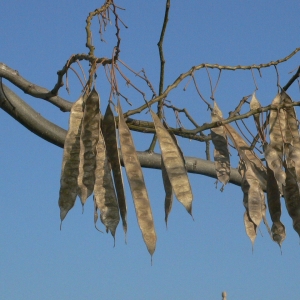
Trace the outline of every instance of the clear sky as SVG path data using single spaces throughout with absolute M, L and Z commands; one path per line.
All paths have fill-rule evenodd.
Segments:
M 287 237 L 282 246 L 282 256 L 278 245 L 272 241 L 262 224 L 253 250 L 243 225 L 243 196 L 240 188 L 229 183 L 222 192 L 215 188 L 215 180 L 198 175 L 189 175 L 194 194 L 193 221 L 179 202 L 174 203 L 167 230 L 164 221 L 164 194 L 160 170 L 145 170 L 145 179 L 152 205 L 158 239 L 152 266 L 137 223 L 127 181 L 125 186 L 128 206 L 128 243 L 125 244 L 121 225 L 117 230 L 115 248 L 111 235 L 99 233 L 93 226 L 93 201 L 89 197 L 83 215 L 79 200 L 67 216 L 60 231 L 58 199 L 62 149 L 50 144 L 34 135 L 0 109 L 0 204 L 0 299 L 21 299 L 221 299 L 221 292 L 227 290 L 229 300 L 300 299 L 299 275 L 300 265 L 299 238 L 283 205 L 282 219 L 286 227 Z M 239 65 L 266 63 L 286 56 L 299 46 L 299 1 L 288 1 L 184 1 L 172 0 L 168 26 L 165 39 L 166 77 L 165 86 L 172 83 L 179 75 L 193 66 L 204 62 L 228 65 Z M 62 0 L 42 1 L 32 0 L 22 1 L 10 0 L 1 2 L 0 35 L 0 61 L 15 69 L 29 81 L 50 89 L 55 85 L 57 73 L 72 54 L 85 52 L 85 20 L 88 13 L 101 6 L 102 1 Z M 164 1 L 121 0 L 115 3 L 127 9 L 119 14 L 129 29 L 120 28 L 122 40 L 120 58 L 135 70 L 144 69 L 157 91 L 159 79 L 159 59 L 157 46 L 164 14 Z M 223 72 L 215 97 L 225 116 L 236 107 L 243 96 L 251 94 L 255 88 L 250 72 L 243 71 Z M 186 81 L 167 97 L 177 107 L 186 107 L 199 124 L 210 122 L 210 114 L 191 83 L 184 93 Z M 45 101 L 33 98 L 14 88 L 19 95 L 45 117 L 67 129 L 69 113 L 63 113 Z M 254 71 L 258 87 L 257 97 L 263 105 L 269 105 L 276 94 L 276 69 L 262 70 L 262 78 Z M 114 27 L 110 26 L 105 33 L 106 44 L 99 42 L 98 23 L 96 18 L 93 22 L 93 36 L 98 57 L 111 56 L 115 40 Z M 181 138 L 179 142 L 185 155 L 205 158 L 204 145 Z M 105 109 L 108 100 L 109 86 L 102 69 L 98 73 L 97 88 L 101 96 L 101 110 Z M 299 53 L 287 63 L 278 67 L 281 84 L 285 84 L 292 75 L 287 73 L 299 66 Z M 70 96 L 63 87 L 59 94 L 70 101 L 77 100 L 81 89 L 79 81 L 70 73 Z M 143 103 L 143 98 L 119 78 L 120 89 L 128 96 L 135 107 Z M 209 102 L 210 88 L 206 70 L 196 73 L 197 84 Z M 152 135 L 134 134 L 137 149 L 143 151 L 149 147 Z M 134 83 L 147 92 L 147 98 L 151 99 L 151 93 L 143 83 L 124 69 Z M 299 90 L 296 83 L 288 91 L 295 101 L 299 101 Z M 175 119 L 171 112 L 166 112 L 170 126 L 176 127 Z M 236 168 L 237 154 L 232 149 L 232 163 Z M 182 115 L 182 123 L 188 128 L 193 128 Z M 137 119 L 150 119 L 143 112 Z M 214 83 L 219 72 L 211 72 Z M 122 102 L 124 112 L 131 108 Z

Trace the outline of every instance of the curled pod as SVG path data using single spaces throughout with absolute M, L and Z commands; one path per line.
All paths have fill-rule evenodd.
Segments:
M 230 162 L 228 146 L 227 136 L 224 129 L 224 125 L 211 129 L 211 135 L 212 141 L 214 145 L 214 155 L 215 167 L 218 180 L 223 183 L 223 186 L 227 184 L 230 178 Z M 211 114 L 213 123 L 222 120 L 222 113 L 214 100 L 214 107 Z
M 151 110 L 151 115 L 154 122 L 155 128 L 159 143 L 165 168 L 172 186 L 175 195 L 179 202 L 181 202 L 189 213 L 192 215 L 192 204 L 193 196 L 185 165 L 185 163 L 181 149 L 179 147 L 175 137 L 168 132 L 166 125 L 162 124 L 160 120 L 156 114 Z
M 64 219 L 70 209 L 74 206 L 76 199 L 78 191 L 78 185 L 77 180 L 79 172 L 79 168 L 80 138 L 82 122 L 83 114 L 83 99 L 81 96 L 72 106 L 70 114 L 69 124 L 69 128 L 66 137 L 64 145 L 64 150 L 60 183 L 59 199 L 60 215 L 61 221 Z
M 141 166 L 137 156 L 131 133 L 125 121 L 122 111 L 121 106 L 118 100 L 119 128 L 119 135 L 122 155 L 124 164 L 132 195 L 134 202 L 137 218 L 145 243 L 150 254 L 152 256 L 155 250 L 157 237 L 155 232 L 153 216 L 147 191 L 145 184 Z
M 96 90 L 93 87 L 93 89 L 88 96 L 84 104 L 84 111 L 81 134 L 80 141 L 80 156 L 79 173 L 78 180 L 79 192 L 79 196 L 83 206 L 88 197 L 92 194 L 94 188 L 95 180 L 96 154 L 96 147 L 99 137 L 100 113 L 99 108 L 99 104 L 100 98 Z
M 117 143 L 116 128 L 115 118 L 112 110 L 110 104 L 108 104 L 101 126 L 105 142 L 107 156 L 112 169 L 113 175 L 117 196 L 120 213 L 122 219 L 123 229 L 126 235 L 127 229 L 127 207 L 124 188 L 123 180 L 119 155 Z
M 105 225 L 107 233 L 109 230 L 114 238 L 115 236 L 115 232 L 119 222 L 119 209 L 118 204 L 111 173 L 111 169 L 107 159 L 105 145 L 103 136 L 99 127 L 99 139 L 96 148 L 96 160 L 95 177 L 94 194 L 94 198 L 96 209 L 99 209 L 101 222 Z
M 262 129 L 260 125 L 260 113 L 257 113 L 253 115 L 254 120 L 261 140 L 264 141 L 264 134 Z M 250 110 L 256 110 L 261 108 L 261 105 L 256 96 L 256 93 L 254 92 L 251 99 L 250 104 Z

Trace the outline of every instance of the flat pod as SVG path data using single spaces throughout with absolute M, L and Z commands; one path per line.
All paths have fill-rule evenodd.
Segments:
M 227 136 L 225 132 L 224 126 L 219 126 L 211 129 L 211 135 L 212 141 L 214 145 L 214 155 L 215 167 L 218 180 L 225 185 L 227 184 L 230 178 L 230 160 L 228 146 Z M 222 113 L 214 100 L 214 107 L 212 113 L 212 121 L 215 122 L 222 120 Z
M 90 93 L 86 99 L 84 107 L 84 113 L 80 141 L 80 154 L 79 175 L 78 177 L 79 195 L 83 206 L 88 197 L 92 194 L 94 188 L 95 180 L 96 154 L 96 147 L 99 137 L 99 131 L 100 117 L 99 104 L 100 98 L 96 90 L 94 88 Z
M 165 222 L 167 227 L 168 217 L 170 212 L 172 208 L 173 200 L 173 191 L 172 186 L 167 173 L 162 157 L 161 160 L 161 164 L 162 176 L 165 192 Z
M 246 233 L 250 239 L 252 243 L 252 247 L 253 246 L 257 235 L 257 227 L 255 223 L 251 220 L 247 211 L 245 211 L 244 214 L 244 222 Z
M 79 164 L 80 142 L 81 127 L 82 123 L 83 113 L 83 99 L 81 96 L 72 106 L 70 114 L 69 124 L 69 128 L 66 137 L 64 145 L 64 150 L 60 183 L 59 201 L 58 201 L 60 209 L 60 215 L 61 221 L 64 219 L 68 212 L 74 205 L 76 200 L 78 189 L 77 179 L 79 172 Z
M 96 162 L 95 177 L 94 194 L 94 198 L 96 209 L 100 209 L 100 217 L 101 221 L 105 226 L 107 231 L 110 231 L 113 237 L 115 237 L 115 232 L 119 222 L 119 210 L 115 191 L 111 173 L 111 169 L 106 155 L 106 150 L 103 136 L 101 131 L 99 127 L 99 139 L 96 148 Z
M 119 100 L 118 102 L 119 126 L 119 135 L 122 155 L 124 164 L 132 195 L 134 202 L 137 218 L 145 243 L 150 254 L 152 256 L 155 250 L 157 237 L 155 232 L 153 216 L 147 191 L 145 184 L 141 166 L 137 156 L 130 130 L 127 125 L 124 118 Z
M 106 146 L 106 151 L 108 158 L 110 164 L 112 169 L 117 195 L 119 208 L 122 221 L 123 225 L 123 229 L 126 234 L 127 230 L 127 208 L 124 187 L 122 174 L 120 161 L 117 143 L 115 118 L 112 110 L 110 104 L 108 104 L 101 126 Z
M 253 116 L 256 126 L 257 129 L 260 137 L 263 142 L 264 139 L 264 134 L 262 129 L 260 125 L 260 113 L 257 113 L 253 115 Z M 261 105 L 256 96 L 256 93 L 254 92 L 251 99 L 250 104 L 250 110 L 255 110 L 261 108 Z
M 193 197 L 190 184 L 187 173 L 182 153 L 178 145 L 174 139 L 165 127 L 161 122 L 157 115 L 151 110 L 151 115 L 154 122 L 155 128 L 159 143 L 164 163 L 168 177 L 171 183 L 172 187 L 177 199 L 181 202 L 190 214 L 192 214 L 192 203 Z

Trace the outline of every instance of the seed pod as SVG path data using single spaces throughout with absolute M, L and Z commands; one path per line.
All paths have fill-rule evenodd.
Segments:
M 181 202 L 190 214 L 192 214 L 192 203 L 193 197 L 190 184 L 188 177 L 182 152 L 181 151 L 174 136 L 171 135 L 166 128 L 161 122 L 157 115 L 151 110 L 151 115 L 154 122 L 155 128 L 159 143 L 164 163 L 168 176 L 177 199 Z
M 167 227 L 168 216 L 172 208 L 173 200 L 173 193 L 172 186 L 170 181 L 164 164 L 163 159 L 161 159 L 161 164 L 162 176 L 165 192 L 165 222 Z
M 257 113 L 253 115 L 256 126 L 261 140 L 264 141 L 264 134 L 262 129 L 260 125 L 260 113 Z M 255 110 L 261 108 L 261 104 L 260 103 L 256 97 L 256 93 L 254 92 L 252 96 L 252 98 L 250 102 L 250 108 L 251 110 Z
M 253 246 L 257 235 L 257 228 L 256 224 L 252 221 L 247 212 L 248 211 L 245 211 L 244 216 L 244 222 L 246 233 L 250 239 L 252 243 L 252 247 Z
M 93 87 L 93 89 L 86 99 L 84 109 L 84 113 L 80 141 L 80 154 L 79 175 L 78 177 L 79 195 L 83 206 L 88 197 L 92 194 L 94 188 L 95 180 L 96 152 L 96 145 L 98 141 L 99 137 L 99 129 L 100 117 L 99 104 L 100 98 L 96 90 Z
M 223 186 L 227 184 L 230 178 L 230 161 L 229 154 L 227 137 L 223 126 L 219 126 L 211 129 L 211 137 L 215 148 L 214 151 L 214 155 L 215 167 L 217 175 L 218 180 L 223 183 Z M 214 107 L 211 114 L 213 123 L 222 120 L 222 113 L 217 104 L 214 100 Z
M 118 100 L 119 128 L 119 135 L 122 155 L 124 164 L 132 194 L 134 202 L 137 217 L 140 228 L 142 232 L 143 238 L 150 254 L 152 256 L 155 250 L 157 237 L 156 236 L 153 217 L 149 199 L 147 192 L 141 167 L 137 155 L 132 138 L 131 133 L 125 121 L 122 111 L 121 106 Z
M 256 155 L 253 150 L 250 149 L 250 147 L 244 140 L 231 125 L 227 124 L 224 127 L 228 136 L 233 142 L 239 154 L 240 158 L 244 160 L 247 166 L 247 168 L 251 167 L 256 177 L 260 184 L 261 188 L 265 189 L 266 185 L 266 169 L 262 162 L 261 161 Z
M 62 222 L 70 209 L 74 206 L 77 195 L 78 189 L 77 179 L 79 171 L 79 163 L 80 141 L 80 136 L 82 123 L 83 113 L 83 99 L 81 96 L 72 106 L 70 114 L 69 125 L 69 129 L 65 139 L 64 148 L 60 185 L 59 199 L 60 217 Z
M 100 210 L 100 217 L 101 221 L 106 227 L 106 232 L 110 231 L 113 237 L 115 237 L 115 232 L 119 222 L 119 210 L 111 173 L 111 169 L 106 156 L 106 152 L 104 139 L 101 131 L 99 127 L 99 139 L 96 148 L 97 153 L 96 156 L 95 182 L 94 189 L 94 199 L 96 206 L 96 208 Z
M 299 187 L 296 180 L 295 175 L 294 177 L 295 172 L 295 168 L 287 168 L 286 163 L 284 163 L 284 165 L 286 172 L 286 184 L 283 188 L 284 196 L 287 209 L 288 212 L 293 221 L 293 226 L 295 230 L 298 234 L 300 237 L 300 196 Z
M 286 175 L 284 171 L 282 169 L 282 156 L 280 157 L 277 150 L 271 145 L 273 144 L 268 145 L 266 142 L 264 145 L 264 150 L 265 158 L 268 164 L 269 168 L 273 171 L 280 193 L 283 194 L 282 186 L 284 186 L 286 181 Z
M 127 208 L 125 195 L 121 167 L 118 149 L 117 143 L 115 118 L 112 110 L 109 103 L 108 104 L 104 118 L 101 124 L 103 135 L 105 140 L 107 156 L 112 169 L 118 200 L 118 203 L 123 225 L 123 229 L 126 235 L 127 229 Z
M 269 168 L 267 163 L 267 198 L 270 216 L 273 223 L 271 230 L 272 235 L 272 239 L 276 242 L 281 246 L 281 245 L 284 240 L 286 236 L 285 229 L 284 225 L 282 224 L 280 220 L 281 214 L 281 210 L 280 193 L 277 182 L 274 176 L 274 172 Z

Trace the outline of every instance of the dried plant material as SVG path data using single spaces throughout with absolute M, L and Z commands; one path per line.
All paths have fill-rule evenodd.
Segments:
M 267 198 L 269 211 L 271 219 L 273 223 L 271 230 L 272 235 L 272 239 L 276 242 L 281 246 L 281 245 L 284 240 L 286 236 L 285 229 L 284 225 L 282 224 L 280 220 L 281 214 L 281 210 L 280 193 L 277 182 L 275 178 L 274 173 L 268 166 L 268 163 L 267 166 Z
M 283 190 L 282 188 L 285 184 L 286 179 L 286 175 L 282 168 L 283 164 L 282 163 L 282 159 L 279 155 L 277 149 L 273 148 L 271 144 L 269 146 L 266 142 L 264 145 L 264 150 L 265 158 L 268 164 L 269 168 L 273 171 L 280 193 L 283 194 Z
M 119 222 L 119 210 L 115 191 L 111 173 L 111 169 L 106 155 L 106 150 L 103 136 L 101 131 L 99 127 L 99 139 L 96 148 L 96 163 L 95 176 L 94 195 L 94 199 L 96 207 L 96 210 L 99 209 L 101 222 L 105 225 L 107 233 L 109 230 L 114 238 L 115 236 L 115 232 Z
M 154 122 L 155 128 L 159 143 L 165 167 L 174 192 L 178 201 L 180 201 L 192 216 L 192 203 L 193 197 L 190 184 L 188 177 L 182 152 L 181 151 L 174 136 L 171 135 L 166 128 L 161 122 L 157 115 L 152 111 L 150 111 L 152 118 Z
M 121 106 L 118 100 L 119 128 L 119 133 L 121 149 L 124 164 L 132 194 L 134 202 L 137 217 L 140 228 L 142 232 L 143 238 L 150 254 L 152 256 L 155 250 L 157 237 L 156 236 L 153 217 L 149 199 L 143 176 L 142 170 L 137 155 L 132 138 L 131 133 L 125 121 L 122 111 Z
M 68 212 L 74 205 L 76 200 L 78 189 L 77 179 L 79 172 L 79 164 L 80 142 L 81 127 L 82 123 L 83 113 L 83 99 L 81 96 L 72 106 L 70 114 L 69 125 L 69 129 L 65 141 L 64 146 L 64 150 L 60 183 L 59 201 L 58 201 L 60 209 L 60 216 L 62 222 Z
M 261 188 L 265 189 L 266 187 L 266 169 L 262 162 L 261 161 L 250 147 L 244 140 L 231 125 L 227 124 L 223 126 L 226 130 L 228 136 L 233 142 L 239 154 L 240 158 L 244 160 L 248 168 L 251 167 L 256 176 L 256 177 L 260 184 Z
M 165 222 L 167 227 L 168 217 L 170 212 L 172 208 L 173 200 L 173 193 L 172 186 L 170 181 L 164 164 L 163 159 L 161 159 L 161 164 L 162 176 L 165 192 L 166 196 L 165 194 Z
M 86 99 L 84 106 L 84 111 L 81 134 L 80 141 L 80 156 L 79 173 L 78 180 L 79 192 L 79 196 L 83 206 L 88 197 L 92 194 L 94 188 L 95 180 L 96 154 L 96 145 L 98 141 L 99 137 L 99 131 L 100 117 L 99 104 L 100 98 L 96 90 L 93 89 Z
M 211 137 L 215 148 L 214 151 L 214 155 L 215 167 L 218 180 L 223 183 L 223 186 L 227 184 L 230 178 L 230 161 L 229 154 L 227 137 L 223 126 L 219 126 L 211 129 Z M 212 118 L 212 122 L 217 122 L 222 120 L 222 113 L 217 104 L 214 100 L 214 107 L 211 114 Z
M 271 110 L 270 113 L 269 123 L 270 131 L 269 129 L 270 141 L 270 145 L 275 149 L 278 154 L 278 155 L 282 160 L 283 152 L 283 143 L 285 139 L 286 123 L 285 113 L 283 109 L 280 109 L 276 110 Z M 272 106 L 277 106 L 281 104 L 281 95 L 279 94 L 278 93 L 272 102 Z
M 295 176 L 294 177 L 295 172 L 294 168 L 287 168 L 286 164 L 284 164 L 286 171 L 286 185 L 283 189 L 285 201 L 287 209 L 288 212 L 293 221 L 293 226 L 295 230 L 299 235 L 300 237 L 300 198 L 299 187 L 297 182 Z
M 253 115 L 256 126 L 261 140 L 264 141 L 264 134 L 262 129 L 260 125 L 260 113 L 257 113 Z M 250 110 L 255 110 L 261 108 L 261 104 L 260 103 L 256 97 L 256 93 L 254 92 L 251 99 L 250 104 Z
M 108 104 L 104 118 L 101 124 L 103 135 L 105 140 L 106 150 L 107 156 L 112 169 L 117 195 L 120 214 L 122 219 L 123 229 L 126 235 L 127 229 L 127 208 L 124 187 L 122 174 L 120 161 L 117 143 L 115 118 L 112 110 L 109 103 Z
M 250 239 L 252 243 L 252 247 L 253 246 L 257 235 L 257 225 L 252 221 L 247 212 L 248 211 L 245 211 L 244 216 L 244 222 L 246 233 Z

